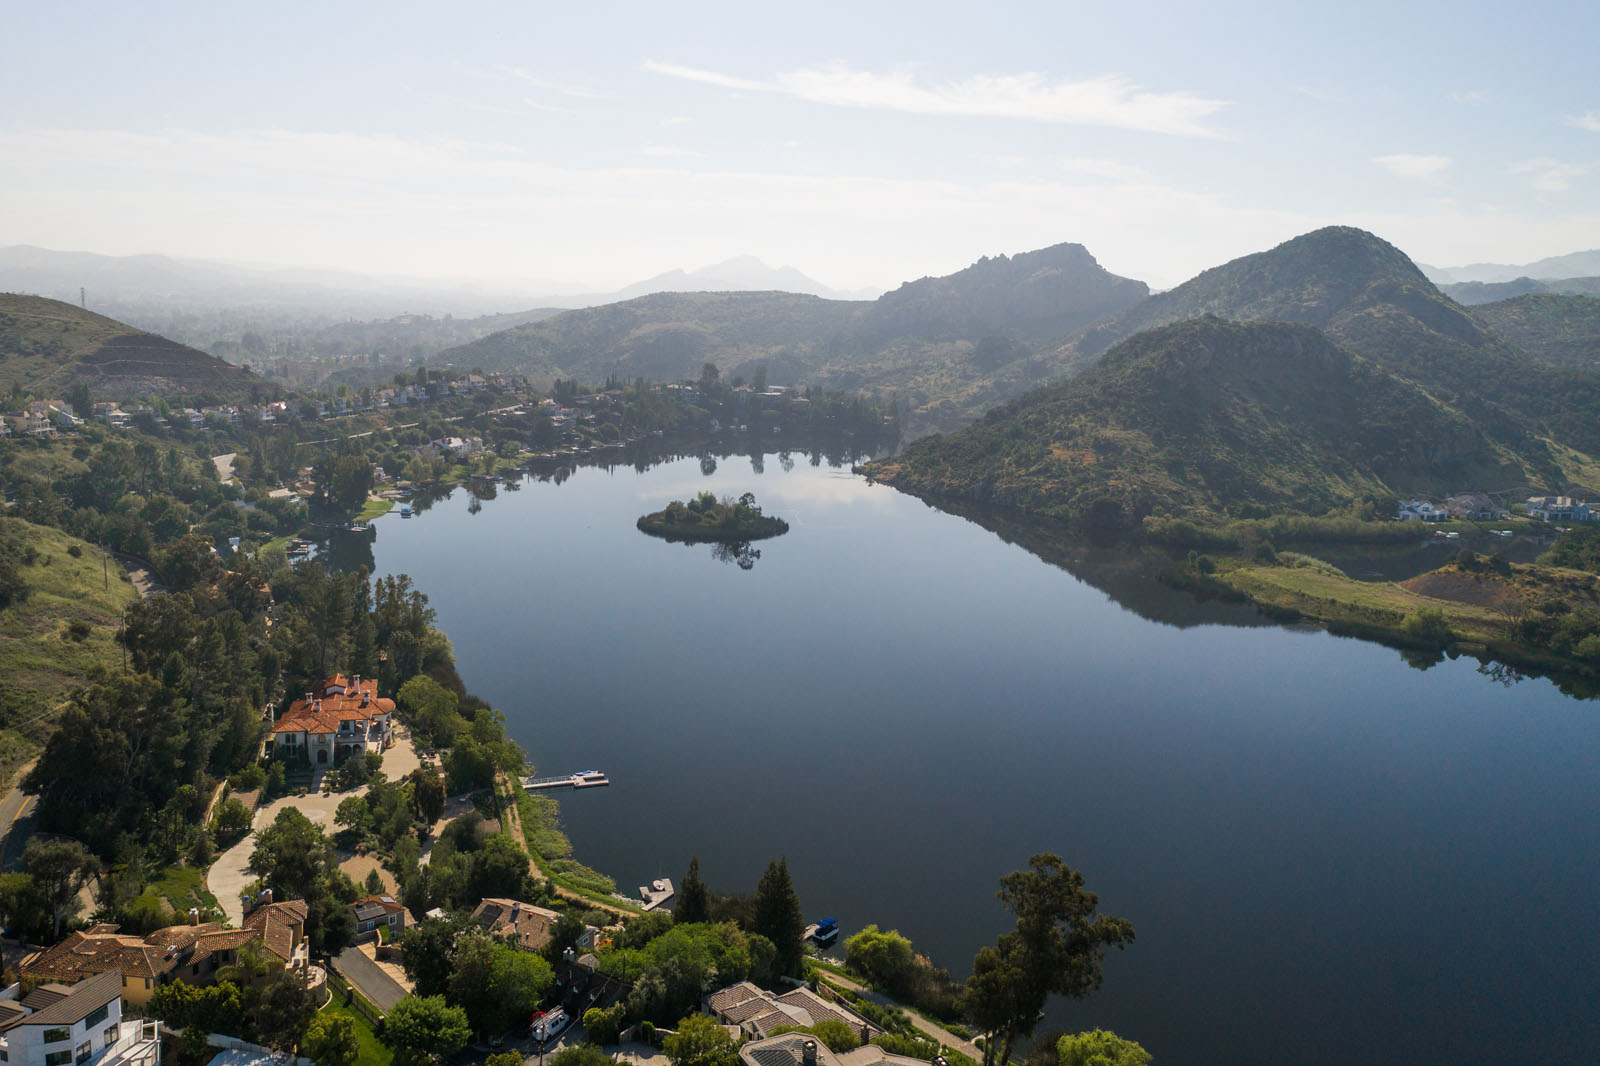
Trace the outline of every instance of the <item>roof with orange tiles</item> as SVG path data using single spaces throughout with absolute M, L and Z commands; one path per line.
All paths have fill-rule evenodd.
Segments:
M 317 734 L 337 734 L 341 722 L 358 722 L 369 724 L 375 716 L 391 714 L 395 706 L 392 699 L 377 697 L 377 681 L 372 679 L 348 678 L 343 675 L 335 675 L 294 701 L 273 726 L 273 733 L 302 732 Z
M 266 947 L 286 963 L 291 961 L 298 939 L 304 936 L 303 926 L 308 914 L 308 907 L 302 899 L 261 905 L 244 917 L 244 929 L 259 932 Z

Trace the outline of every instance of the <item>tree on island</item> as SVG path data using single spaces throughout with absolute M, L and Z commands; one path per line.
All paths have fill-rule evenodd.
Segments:
M 1050 993 L 1081 998 L 1097 990 L 1102 980 L 1101 963 L 1107 947 L 1123 947 L 1134 939 L 1133 925 L 1125 919 L 1094 914 L 1099 897 L 1084 887 L 1084 877 L 1052 853 L 1032 855 L 1028 869 L 1004 875 L 997 898 L 1018 918 L 1014 929 L 977 953 L 964 998 L 965 1014 L 985 1033 L 984 1066 L 1008 1062 L 1017 1042 L 1033 1033 Z

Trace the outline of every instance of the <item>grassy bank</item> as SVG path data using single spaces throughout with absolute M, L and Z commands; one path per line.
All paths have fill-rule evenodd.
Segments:
M 1536 564 L 1506 564 L 1463 553 L 1459 560 L 1402 582 L 1368 582 L 1354 579 L 1318 560 L 1283 552 L 1275 563 L 1237 559 L 1199 559 L 1173 573 L 1174 583 L 1203 593 L 1239 597 L 1281 620 L 1309 619 L 1324 624 L 1330 631 L 1429 654 L 1465 652 L 1555 676 L 1559 682 L 1588 692 L 1600 674 L 1593 623 L 1600 614 L 1600 581 L 1586 572 Z
M 525 845 L 540 873 L 570 897 L 581 897 L 610 907 L 635 913 L 642 913 L 642 909 L 613 897 L 616 887 L 613 879 L 573 859 L 571 843 L 559 827 L 559 803 L 548 797 L 532 795 L 513 784 L 510 789 L 521 822 Z
M 125 609 L 139 596 L 118 563 L 104 560 L 98 548 L 58 530 L 8 518 L 3 525 L 8 534 L 6 548 L 28 590 L 25 597 L 0 609 L 0 675 L 6 683 L 0 697 L 0 779 L 7 779 L 39 750 L 51 732 L 54 714 L 68 694 L 100 671 L 119 668 L 124 654 L 116 639 Z

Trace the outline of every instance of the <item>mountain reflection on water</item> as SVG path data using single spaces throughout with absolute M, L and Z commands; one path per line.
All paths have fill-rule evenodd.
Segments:
M 627 887 L 682 873 L 692 854 L 717 891 L 750 892 L 768 861 L 785 856 L 808 918 L 836 914 L 847 935 L 870 922 L 897 929 L 958 977 L 1011 920 L 994 898 L 999 876 L 1048 850 L 1080 869 L 1105 910 L 1133 921 L 1139 939 L 1107 961 L 1104 987 L 1086 1002 L 1052 1001 L 1041 1030 L 1108 1028 L 1141 1041 L 1159 1061 L 1214 1066 L 1410 1061 L 1471 1065 L 1587 1062 L 1600 1042 L 1600 916 L 1593 907 L 1593 856 L 1600 853 L 1593 794 L 1600 739 L 1585 708 L 1548 683 L 1448 659 L 1420 673 L 1387 648 L 1306 628 L 1273 626 L 1242 605 L 1203 601 L 1161 582 L 1162 555 L 1073 542 L 1057 524 L 922 502 L 832 466 L 829 454 L 792 447 L 789 464 L 690 442 L 671 462 L 570 464 L 535 474 L 471 512 L 463 489 L 407 520 L 380 518 L 376 541 L 352 541 L 382 573 L 408 573 L 429 598 L 471 689 L 506 716 L 508 731 L 544 773 L 601 766 L 613 785 L 562 802 L 561 819 L 579 859 Z M 637 516 L 704 490 L 735 496 L 750 490 L 792 526 L 749 572 L 637 532 Z

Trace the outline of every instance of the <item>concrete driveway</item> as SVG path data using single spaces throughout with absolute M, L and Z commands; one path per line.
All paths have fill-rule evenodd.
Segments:
M 271 824 L 281 810 L 291 807 L 298 810 L 330 836 L 338 829 L 333 819 L 339 804 L 348 797 L 363 795 L 367 789 L 363 788 L 324 795 L 318 790 L 303 796 L 284 796 L 258 809 L 252 823 L 252 833 L 217 857 L 206 876 L 207 886 L 217 898 L 230 924 L 238 928 L 243 922 L 243 910 L 239 895 L 257 877 L 247 869 L 250 856 L 255 848 L 254 831 Z M 388 779 L 395 781 L 420 765 L 408 734 L 396 728 L 394 745 L 384 754 L 382 769 Z
M 346 949 L 332 961 L 335 969 L 363 993 L 382 1011 L 386 1013 L 398 1002 L 408 994 L 405 988 L 357 948 L 351 947 Z

